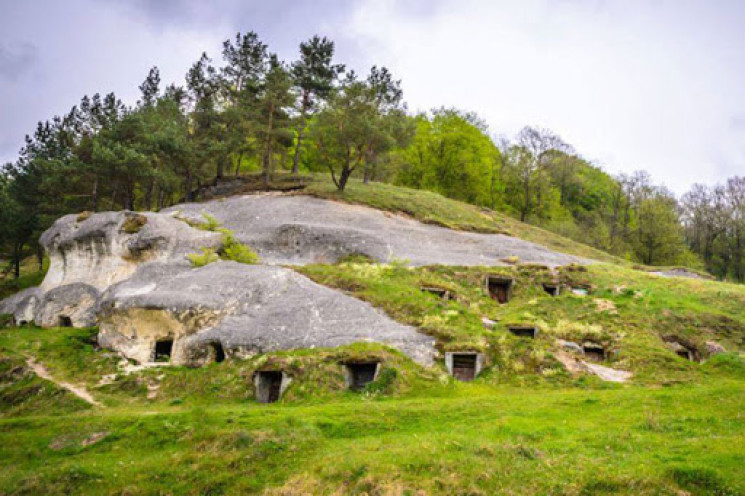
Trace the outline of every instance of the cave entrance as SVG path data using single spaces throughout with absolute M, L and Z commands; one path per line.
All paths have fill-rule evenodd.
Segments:
M 698 356 L 695 349 L 676 341 L 671 341 L 668 345 L 678 356 L 687 360 L 692 361 L 698 361 Z
M 61 327 L 73 327 L 72 319 L 68 316 L 62 315 L 63 316 L 59 316 L 58 322 L 58 326 Z
M 510 326 L 508 328 L 509 332 L 518 337 L 522 337 L 535 338 L 538 333 L 538 329 L 536 327 L 526 326 Z
M 587 342 L 583 343 L 582 347 L 585 357 L 592 361 L 599 362 L 606 360 L 606 353 L 604 348 L 600 345 L 596 343 Z
M 361 390 L 369 383 L 375 380 L 378 368 L 378 362 L 368 362 L 364 363 L 349 363 L 345 364 L 347 374 L 347 384 L 349 389 L 357 391 Z
M 474 353 L 458 353 L 453 355 L 452 359 L 453 361 L 452 369 L 453 377 L 458 380 L 466 382 L 471 381 L 476 377 L 477 355 Z
M 692 361 L 693 361 L 693 354 L 690 350 L 686 349 L 681 349 L 676 351 L 676 354 L 681 357 L 687 360 Z
M 272 403 L 276 402 L 280 399 L 282 392 L 283 372 L 279 371 L 258 371 L 256 377 L 256 400 L 262 403 Z
M 424 286 L 420 288 L 422 292 L 430 293 L 444 300 L 449 300 L 453 298 L 450 291 L 442 288 L 434 287 L 424 287 Z
M 553 297 L 559 296 L 560 292 L 560 287 L 558 284 L 552 283 L 544 283 L 543 286 L 544 291 L 548 294 Z
M 169 362 L 171 358 L 173 346 L 173 339 L 167 339 L 155 342 L 154 355 L 154 362 Z
M 486 285 L 490 297 L 501 304 L 507 303 L 511 295 L 511 291 L 513 284 L 513 279 L 491 275 L 486 277 Z
M 216 363 L 220 363 L 224 361 L 226 357 L 224 349 L 220 342 L 216 342 L 211 344 L 212 348 L 214 360 Z

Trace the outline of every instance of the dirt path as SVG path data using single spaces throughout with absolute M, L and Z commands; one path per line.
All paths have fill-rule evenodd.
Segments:
M 61 382 L 55 379 L 43 365 L 34 361 L 32 358 L 28 358 L 26 364 L 41 378 L 47 380 L 69 391 L 76 396 L 81 399 L 92 405 L 101 407 L 104 405 L 94 399 L 92 395 L 82 386 L 78 386 L 65 382 Z

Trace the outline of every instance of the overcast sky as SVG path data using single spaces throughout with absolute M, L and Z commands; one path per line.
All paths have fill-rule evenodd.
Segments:
M 25 135 L 33 130 L 36 122 L 67 111 L 85 94 L 114 91 L 129 104 L 137 100 L 138 86 L 152 65 L 160 66 L 163 82 L 182 81 L 187 68 L 205 51 L 217 59 L 221 41 L 237 32 L 253 30 L 287 61 L 294 58 L 298 43 L 317 33 L 336 40 L 339 61 L 363 73 L 373 64 L 388 66 L 402 82 L 410 110 L 424 110 L 445 105 L 476 111 L 488 122 L 491 132 L 511 137 L 525 124 L 552 128 L 587 158 L 613 173 L 647 169 L 655 180 L 682 194 L 694 182 L 714 183 L 745 173 L 745 0 L 721 0 L 294 0 L 0 0 L 0 162 L 14 160 Z

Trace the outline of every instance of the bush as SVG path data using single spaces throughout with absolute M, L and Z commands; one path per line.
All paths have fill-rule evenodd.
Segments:
M 245 245 L 240 243 L 234 243 L 224 247 L 223 250 L 225 259 L 245 264 L 256 264 L 259 260 L 258 254 Z
M 133 215 L 128 215 L 122 225 L 122 231 L 128 234 L 133 234 L 138 233 L 147 222 L 147 217 L 138 213 Z
M 214 262 L 216 262 L 219 258 L 215 250 L 211 248 L 202 248 L 201 254 L 191 254 L 187 255 L 193 267 L 202 267 Z

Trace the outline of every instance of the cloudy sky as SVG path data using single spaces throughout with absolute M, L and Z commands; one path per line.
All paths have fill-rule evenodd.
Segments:
M 151 66 L 159 65 L 164 82 L 181 81 L 185 72 L 203 50 L 217 58 L 221 41 L 239 31 L 255 30 L 284 59 L 293 60 L 298 43 L 317 33 L 336 40 L 339 60 L 363 73 L 373 64 L 388 66 L 403 82 L 406 100 L 413 111 L 446 105 L 476 111 L 489 123 L 492 133 L 511 137 L 525 124 L 552 128 L 586 157 L 613 173 L 645 169 L 659 182 L 682 194 L 693 182 L 717 183 L 734 174 L 745 175 L 745 16 L 745 0 L 210 0 L 0 0 L 0 161 L 14 160 L 25 134 L 32 131 L 36 122 L 67 111 L 84 94 L 114 91 L 129 104 L 137 100 L 137 87 Z

